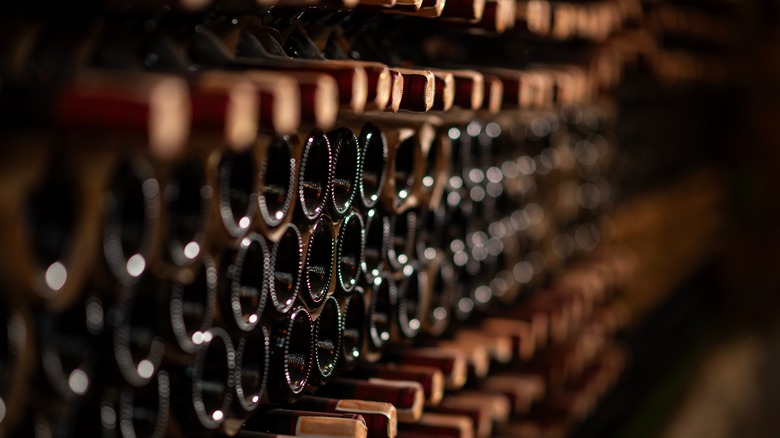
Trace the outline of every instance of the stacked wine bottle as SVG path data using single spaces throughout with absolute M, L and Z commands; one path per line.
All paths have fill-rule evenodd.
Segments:
M 0 166 L 0 398 L 0 436 L 454 436 L 544 436 L 565 433 L 585 416 L 619 376 L 627 356 L 613 337 L 629 320 L 619 296 L 637 263 L 633 253 L 611 242 L 615 227 L 610 215 L 622 188 L 612 176 L 621 159 L 615 133 L 618 122 L 612 94 L 625 64 L 650 55 L 626 33 L 627 47 L 604 43 L 608 36 L 642 20 L 639 2 L 450 1 L 338 1 L 306 2 L 104 1 L 51 18 L 19 5 L 3 22 L 0 110 L 4 157 Z M 550 43 L 575 38 L 574 46 Z

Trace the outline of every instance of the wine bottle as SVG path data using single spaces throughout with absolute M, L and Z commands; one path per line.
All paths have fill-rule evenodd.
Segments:
M 301 153 L 298 182 L 298 215 L 302 221 L 314 222 L 326 208 L 331 182 L 332 150 L 327 136 L 320 131 L 311 131 L 305 142 Z
M 509 336 L 512 343 L 512 356 L 527 360 L 533 356 L 537 348 L 536 344 L 537 338 L 534 325 L 526 321 L 520 320 L 497 318 L 489 318 L 483 321 L 481 329 L 482 332 L 490 335 L 495 334 L 499 336 Z
M 192 362 L 181 368 L 170 367 L 169 371 L 172 381 L 172 404 L 178 425 L 185 434 L 203 434 L 221 427 L 229 412 L 234 391 L 235 363 L 235 350 L 229 335 L 222 328 L 213 328 L 204 334 L 204 346 L 196 355 Z
M 260 95 L 258 86 L 245 76 L 226 72 L 213 71 L 190 75 L 190 111 L 192 130 L 189 145 L 192 150 L 203 149 L 209 151 L 223 145 L 229 151 L 243 153 L 250 149 L 257 137 L 260 120 Z M 190 72 L 180 72 L 186 74 Z
M 216 168 L 216 181 L 214 185 L 217 189 L 217 197 L 218 213 L 222 227 L 231 239 L 240 239 L 249 232 L 257 211 L 258 175 L 257 165 L 253 149 L 248 150 L 241 152 L 227 150 L 221 152 Z
M 455 340 L 439 339 L 429 343 L 425 342 L 421 345 L 429 345 L 435 348 L 456 350 L 464 353 L 467 362 L 468 374 L 471 378 L 480 379 L 486 377 L 490 370 L 491 359 L 487 345 L 472 342 Z
M 308 73 L 304 73 L 303 79 L 287 72 L 278 72 L 259 70 L 245 70 L 238 74 L 241 80 L 249 80 L 257 91 L 260 103 L 259 122 L 260 130 L 275 133 L 279 135 L 292 135 L 300 129 L 302 122 L 309 122 L 309 118 L 324 118 L 329 116 L 332 110 L 329 105 L 324 105 L 320 102 L 324 96 L 319 91 L 316 80 L 317 74 L 313 72 L 314 78 Z M 303 105 L 316 105 L 316 108 L 302 108 Z M 317 94 L 310 93 L 312 87 Z M 220 70 L 214 72 L 224 74 Z
M 510 399 L 506 396 L 497 392 L 487 391 L 467 390 L 454 395 L 449 396 L 441 403 L 452 406 L 463 406 L 468 407 L 479 406 L 483 406 L 487 407 L 494 423 L 498 425 L 504 424 L 509 420 L 512 413 Z
M 401 213 L 413 205 L 417 199 L 416 196 L 420 189 L 424 164 L 422 147 L 414 131 L 405 129 L 391 131 L 385 129 L 390 146 L 387 168 L 387 179 L 380 199 L 386 211 L 397 214 Z
M 404 437 L 409 433 L 425 436 L 429 436 L 433 435 L 451 438 L 473 438 L 473 433 L 474 425 L 470 417 L 461 415 L 434 413 L 426 413 L 421 416 L 420 421 L 413 423 L 404 423 L 399 426 L 399 437 Z
M 301 105 L 301 121 L 304 126 L 313 126 L 319 129 L 332 129 L 336 122 L 339 107 L 338 94 L 338 84 L 332 76 L 325 74 L 317 73 L 297 72 L 293 74 L 288 73 L 297 81 L 300 93 Z
M 430 409 L 427 412 L 468 417 L 472 422 L 476 437 L 482 438 L 486 438 L 491 436 L 493 428 L 492 418 L 489 405 L 483 404 L 470 404 L 461 402 L 462 399 L 454 398 L 451 400 L 445 398 L 440 405 Z
M 335 371 L 340 354 L 344 328 L 341 310 L 338 302 L 333 295 L 326 299 L 314 324 L 314 357 L 311 376 L 308 383 L 315 387 L 327 383 Z
M 106 136 L 108 140 L 120 134 L 136 147 L 149 151 L 154 158 L 166 161 L 182 155 L 190 135 L 191 119 L 189 110 L 190 96 L 187 82 L 181 78 L 170 75 L 140 72 L 126 72 L 104 69 L 82 68 L 61 84 L 52 97 L 41 101 L 47 104 L 46 108 L 36 110 L 39 116 L 50 117 L 52 122 L 67 129 L 70 133 Z M 105 111 L 109 106 L 113 111 Z
M 422 322 L 427 316 L 429 300 L 430 300 L 427 275 L 416 263 L 405 266 L 403 271 L 404 277 L 398 288 L 398 325 L 402 336 L 406 338 L 412 338 L 416 337 L 422 326 Z
M 270 280 L 272 276 L 271 255 L 265 240 L 262 236 L 253 233 L 244 238 L 237 248 L 228 248 L 223 255 L 220 276 L 220 305 L 223 321 L 228 326 L 239 331 L 249 332 L 257 326 L 265 308 L 268 294 Z
M 163 192 L 164 208 L 164 243 L 166 259 L 178 267 L 189 267 L 202 255 L 206 247 L 206 231 L 208 224 L 210 204 L 212 200 L 213 188 L 207 183 L 203 164 L 196 160 L 188 160 L 177 165 L 173 170 L 170 176 L 165 180 Z
M 352 294 L 344 301 L 342 312 L 344 316 L 344 333 L 342 341 L 341 356 L 338 362 L 341 369 L 347 371 L 352 369 L 360 358 L 364 342 L 364 333 L 367 321 L 366 318 L 366 305 L 363 290 L 359 285 Z
M 390 244 L 388 248 L 387 258 L 390 264 L 395 270 L 400 271 L 413 261 L 416 237 L 417 223 L 417 211 L 410 209 L 403 213 L 391 217 L 390 226 Z
M 419 17 L 431 18 L 435 18 L 439 17 L 447 1 L 439 0 L 401 0 L 396 2 L 395 6 L 387 9 L 387 13 L 400 14 Z
M 431 198 L 431 204 L 435 204 L 435 207 L 430 206 L 421 210 L 421 216 L 418 220 L 417 234 L 418 238 L 415 250 L 417 259 L 427 267 L 434 263 L 437 257 L 442 257 L 449 242 L 449 237 L 446 232 L 448 218 L 446 201 L 442 195 L 440 202 L 434 202 Z
M 451 72 L 443 70 L 430 70 L 434 77 L 434 92 L 431 110 L 438 111 L 449 111 L 453 105 L 455 97 L 455 82 L 453 74 Z
M 5 230 L 3 240 L 11 244 L 10 255 L 4 262 L 12 267 L 7 273 L 18 284 L 28 289 L 51 310 L 64 310 L 77 299 L 86 281 L 89 269 L 97 261 L 100 235 L 100 218 L 102 191 L 109 177 L 111 163 L 106 153 L 91 153 L 69 149 L 70 154 L 44 153 L 33 160 L 40 159 L 35 165 L 16 175 L 21 178 L 20 183 L 29 177 L 31 171 L 35 176 L 21 187 L 14 186 L 15 195 L 7 199 L 5 219 L 16 225 Z M 4 172 L 14 172 L 8 168 Z
M 374 278 L 373 282 L 367 285 L 366 289 L 370 294 L 370 298 L 368 312 L 368 337 L 369 345 L 373 351 L 381 352 L 390 340 L 393 329 L 393 318 L 397 310 L 393 308 L 397 306 L 398 298 L 398 293 L 395 282 L 390 275 L 382 275 Z
M 397 430 L 397 415 L 395 407 L 389 403 L 347 399 L 338 399 L 313 396 L 303 396 L 291 406 L 296 409 L 315 412 L 338 413 L 349 413 L 360 414 L 365 420 L 368 431 L 368 435 L 372 437 L 386 437 L 390 438 L 395 437 Z
M 491 332 L 487 332 L 471 329 L 459 329 L 453 333 L 453 339 L 460 342 L 467 343 L 481 344 L 486 346 L 493 361 L 503 364 L 511 362 L 513 355 L 513 345 L 511 336 L 501 334 L 496 331 Z
M 302 268 L 303 247 L 300 232 L 294 224 L 288 224 L 279 241 L 273 244 L 270 261 L 272 277 L 269 283 L 269 295 L 273 310 L 282 315 L 286 314 L 293 307 L 299 291 Z
M 0 430 L 10 433 L 17 428 L 24 418 L 30 387 L 30 375 L 34 368 L 33 364 L 35 351 L 32 338 L 33 328 L 29 311 L 25 303 L 19 301 L 19 297 L 10 294 L 4 287 L 0 292 L 0 337 L 0 367 L 3 384 L 0 389 Z
M 250 414 L 259 406 L 265 394 L 270 357 L 270 331 L 266 326 L 261 324 L 251 331 L 245 334 L 239 339 L 236 350 L 235 384 L 234 407 L 238 402 L 238 411 L 242 414 Z
M 303 392 L 310 376 L 313 359 L 313 325 L 310 314 L 305 308 L 300 307 L 290 311 L 286 318 L 276 322 L 272 328 L 268 387 L 266 394 L 268 401 L 275 403 L 292 401 Z
M 391 8 L 399 11 L 403 11 L 414 12 L 419 10 L 422 6 L 423 0 L 397 0 Z
M 436 83 L 434 74 L 426 70 L 395 68 L 393 70 L 403 76 L 403 92 L 400 105 L 400 109 L 417 112 L 425 112 L 431 110 L 434 104 Z
M 434 260 L 429 263 L 427 269 L 428 287 L 430 298 L 427 312 L 421 322 L 421 330 L 432 336 L 439 337 L 449 328 L 452 317 L 452 299 L 454 294 L 455 284 L 455 273 L 451 264 L 442 256 L 437 256 Z
M 113 333 L 113 353 L 115 362 L 121 375 L 130 385 L 138 387 L 145 385 L 153 379 L 159 368 L 165 351 L 165 345 L 161 337 L 157 318 L 148 316 L 148 311 L 155 308 L 157 301 L 159 282 L 148 272 L 140 277 L 137 283 L 121 290 L 116 307 L 109 312 L 107 320 Z
M 310 309 L 317 309 L 323 302 L 331 287 L 331 281 L 334 267 L 335 253 L 335 241 L 332 221 L 327 215 L 322 215 L 313 226 L 310 231 L 306 245 L 303 273 L 304 277 L 303 286 L 303 297 Z
M 195 353 L 201 348 L 203 340 L 203 334 L 211 328 L 216 309 L 217 295 L 217 270 L 213 257 L 205 256 L 194 277 L 187 283 L 176 281 L 164 286 L 169 289 L 168 294 L 164 293 L 160 296 L 167 298 L 167 303 L 159 302 L 160 307 L 167 308 L 168 312 L 163 331 L 169 333 L 175 347 L 187 354 Z
M 380 276 L 384 268 L 385 263 L 390 240 L 390 218 L 382 214 L 377 210 L 369 210 L 366 214 L 365 239 L 365 244 L 364 259 L 362 265 L 362 270 L 368 282 Z
M 485 81 L 485 94 L 483 99 L 481 108 L 491 114 L 495 114 L 502 110 L 503 102 L 503 83 L 499 77 L 488 73 L 483 73 Z
M 468 375 L 467 362 L 465 354 L 463 352 L 453 349 L 421 348 L 392 349 L 386 353 L 386 357 L 392 361 L 404 365 L 412 365 L 435 368 L 440 370 L 444 376 L 446 389 L 457 389 L 462 387 L 466 382 Z
M 421 182 L 421 191 L 419 195 L 421 207 L 425 210 L 426 208 L 435 209 L 442 198 L 443 191 L 448 178 L 449 170 L 447 166 L 450 160 L 451 147 L 450 140 L 444 131 L 426 123 L 419 128 L 418 132 L 425 161 L 425 165 L 423 175 Z
M 334 221 L 338 221 L 347 214 L 355 199 L 359 183 L 362 178 L 360 165 L 361 161 L 360 152 L 357 138 L 353 132 L 347 128 L 341 128 L 327 133 L 333 155 L 333 162 L 331 166 L 332 175 L 329 179 L 331 186 L 328 190 L 331 194 L 328 204 L 328 209 Z
M 397 381 L 373 378 L 364 380 L 340 377 L 334 379 L 327 385 L 321 388 L 318 393 L 327 396 L 364 400 L 389 403 L 395 406 L 399 422 L 413 422 L 418 420 L 422 414 L 424 403 L 424 393 L 421 385 L 417 382 Z
M 376 126 L 370 123 L 366 123 L 361 129 L 359 138 L 361 178 L 358 184 L 359 194 L 363 207 L 367 209 L 373 208 L 377 203 L 384 187 L 385 179 L 385 169 L 389 153 L 387 139 L 382 131 Z
M 169 374 L 165 371 L 161 370 L 154 381 L 142 388 L 125 387 L 116 392 L 117 399 L 113 400 L 105 399 L 101 402 L 100 413 L 101 424 L 103 428 L 103 434 L 110 436 L 145 436 L 159 438 L 167 436 L 170 431 L 171 395 L 172 391 Z
M 544 381 L 534 376 L 491 376 L 480 383 L 480 388 L 484 390 L 498 392 L 508 397 L 511 403 L 512 411 L 516 414 L 520 414 L 527 413 L 530 409 L 532 403 L 540 399 L 540 394 L 544 394 Z
M 67 311 L 55 313 L 51 312 L 39 312 L 37 319 L 37 332 L 41 353 L 40 363 L 48 390 L 54 395 L 53 399 L 76 403 L 80 399 L 85 398 L 92 393 L 98 377 L 101 355 L 96 346 L 104 329 L 104 312 L 103 303 L 99 296 L 90 290 Z M 7 320 L 9 324 L 20 324 L 19 315 L 15 321 Z M 9 364 L 8 368 L 12 371 L 14 367 Z M 18 332 L 14 335 L 24 335 Z
M 339 285 L 344 292 L 349 293 L 354 289 L 360 276 L 361 266 L 364 258 L 365 236 L 365 231 L 364 222 L 361 216 L 358 212 L 353 210 L 345 216 L 340 225 L 336 239 L 336 275 Z
M 257 200 L 259 211 L 260 221 L 258 221 L 260 232 L 267 237 L 273 240 L 277 239 L 282 229 L 281 225 L 292 217 L 290 212 L 294 211 L 293 204 L 295 198 L 296 170 L 296 159 L 294 155 L 293 137 L 287 136 L 277 136 L 271 137 L 261 136 L 259 141 L 258 153 L 260 157 Z
M 543 1 L 529 1 L 517 5 L 518 22 L 523 22 L 527 30 L 538 35 L 547 35 L 550 31 L 552 24 L 552 8 L 549 2 Z
M 480 20 L 483 14 L 485 6 L 485 0 L 457 0 L 455 1 L 445 3 L 444 7 L 441 13 L 441 17 L 455 19 L 473 21 Z
M 295 436 L 316 438 L 322 437 L 367 438 L 367 423 L 360 414 L 348 413 L 330 413 L 280 409 L 272 409 L 254 415 L 246 424 L 246 429 L 271 433 L 294 434 Z
M 105 259 L 113 275 L 121 282 L 131 282 L 144 272 L 157 245 L 156 240 L 159 236 L 161 202 L 159 182 L 152 164 L 140 155 L 125 158 L 118 163 L 114 169 L 110 187 L 104 201 L 103 250 Z
M 442 372 L 438 368 L 425 366 L 410 365 L 386 364 L 378 363 L 376 364 L 363 364 L 352 372 L 352 376 L 364 378 L 376 378 L 389 380 L 410 381 L 419 383 L 422 387 L 424 393 L 426 406 L 435 406 L 440 403 L 444 394 L 444 377 Z

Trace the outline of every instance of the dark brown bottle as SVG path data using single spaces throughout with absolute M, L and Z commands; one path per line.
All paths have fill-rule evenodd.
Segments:
M 326 135 L 318 130 L 313 130 L 304 143 L 300 161 L 298 181 L 298 215 L 302 221 L 314 222 L 326 208 L 331 182 L 331 170 L 333 155 L 330 143 Z
M 140 387 L 145 385 L 153 379 L 160 366 L 165 350 L 165 344 L 160 335 L 159 323 L 154 314 L 149 315 L 150 309 L 155 309 L 157 304 L 159 283 L 148 271 L 140 277 L 138 282 L 128 288 L 124 288 L 120 293 L 116 307 L 110 312 L 107 319 L 113 331 L 113 354 L 120 373 L 129 384 Z
M 429 307 L 423 320 L 422 329 L 427 333 L 436 337 L 441 336 L 447 329 L 450 325 L 452 317 L 452 298 L 454 293 L 455 283 L 455 273 L 451 264 L 442 255 L 430 263 L 427 269 L 430 295 Z
M 365 232 L 363 219 L 358 212 L 353 210 L 345 216 L 339 228 L 336 240 L 336 253 L 337 260 L 336 269 L 336 273 L 338 284 L 344 292 L 348 293 L 352 291 L 357 283 L 359 277 L 364 255 L 365 237 Z
M 250 431 L 259 431 L 269 433 L 293 434 L 297 436 L 310 437 L 319 436 L 351 438 L 356 437 L 367 438 L 367 429 L 366 422 L 360 414 L 352 413 L 331 413 L 281 409 L 272 409 L 254 415 L 244 427 Z
M 200 161 L 190 160 L 178 165 L 167 180 L 163 190 L 165 231 L 165 248 L 167 259 L 177 266 L 183 267 L 192 265 L 205 251 L 206 239 L 206 228 L 208 224 L 208 214 L 213 195 L 213 188 L 207 183 L 203 165 Z
M 56 398 L 65 402 L 75 402 L 91 393 L 100 375 L 100 367 L 101 351 L 97 346 L 104 329 L 104 312 L 103 303 L 97 294 L 89 291 L 69 309 L 63 312 L 39 312 L 37 319 L 37 335 L 41 353 L 40 362 L 47 386 Z M 19 320 L 7 322 L 17 324 Z
M 403 271 L 404 277 L 401 281 L 398 290 L 398 322 L 399 330 L 402 336 L 408 338 L 414 338 L 420 331 L 422 323 L 427 316 L 428 309 L 429 295 L 428 280 L 426 272 L 420 269 L 419 265 L 413 264 L 405 267 Z
M 391 267 L 396 270 L 399 271 L 414 260 L 417 223 L 417 212 L 410 209 L 403 213 L 391 217 L 390 230 L 391 228 L 390 241 L 390 245 L 388 248 L 387 257 Z
M 57 154 L 45 155 L 36 179 L 29 187 L 13 187 L 14 191 L 22 189 L 24 193 L 13 201 L 18 206 L 5 217 L 17 226 L 8 226 L 4 241 L 17 244 L 6 261 L 12 267 L 5 275 L 17 276 L 17 283 L 29 288 L 45 301 L 47 307 L 51 309 L 65 309 L 79 296 L 90 268 L 98 255 L 100 232 L 100 222 L 99 187 L 106 183 L 100 178 L 95 178 L 96 170 L 83 163 L 90 160 L 81 153 L 73 152 L 68 154 Z M 111 165 L 95 153 L 93 166 L 106 167 L 106 174 Z M 40 159 L 32 153 L 30 159 L 35 160 Z
M 253 330 L 240 337 L 236 345 L 234 388 L 232 404 L 230 412 L 227 416 L 222 427 L 226 434 L 233 435 L 241 428 L 246 418 L 259 407 L 265 395 L 267 385 L 270 356 L 270 331 L 266 325 L 260 324 Z
M 334 296 L 331 296 L 326 299 L 314 324 L 314 362 L 312 365 L 312 372 L 309 380 L 309 384 L 315 387 L 327 383 L 335 371 L 340 354 L 342 340 L 344 327 L 341 309 L 338 302 Z
M 268 387 L 266 395 L 271 403 L 291 402 L 303 392 L 310 376 L 313 359 L 313 324 L 309 313 L 303 306 L 291 311 L 287 317 L 276 322 L 272 328 Z
M 473 437 L 473 433 L 474 425 L 470 417 L 461 415 L 434 413 L 426 413 L 421 416 L 420 421 L 413 423 L 405 423 L 399 426 L 399 437 L 437 436 L 449 438 L 464 438 Z
M 338 362 L 340 369 L 347 371 L 353 369 L 359 359 L 360 359 L 364 341 L 364 333 L 366 325 L 366 305 L 362 287 L 358 286 L 355 290 L 344 302 L 342 312 L 344 316 L 344 332 L 342 341 L 341 356 Z
M 340 128 L 327 133 L 333 156 L 331 167 L 332 174 L 330 179 L 331 187 L 329 188 L 330 196 L 328 204 L 328 210 L 334 221 L 340 220 L 349 210 L 358 194 L 358 187 L 362 178 L 360 165 L 361 160 L 357 137 L 349 128 Z
M 165 331 L 169 332 L 175 347 L 187 354 L 195 353 L 201 348 L 203 341 L 203 334 L 211 328 L 216 310 L 218 278 L 216 265 L 212 257 L 206 255 L 192 279 L 187 283 L 177 281 L 166 285 L 169 289 L 168 294 L 162 293 L 160 295 L 168 298 L 166 303 L 159 302 L 160 307 L 167 308 L 168 312 L 165 324 Z
M 420 203 L 422 207 L 433 208 L 441 201 L 443 191 L 450 173 L 449 164 L 451 150 L 449 137 L 442 131 L 436 130 L 432 126 L 425 124 L 419 129 L 418 133 L 423 151 L 425 158 L 425 163 L 423 175 L 421 181 Z
M 444 393 L 444 378 L 442 373 L 439 369 L 432 367 L 410 365 L 406 365 L 375 363 L 377 364 L 363 364 L 352 371 L 352 376 L 363 378 L 377 378 L 381 379 L 418 382 L 422 386 L 427 404 L 436 405 L 441 401 Z
M 423 165 L 423 155 L 417 137 L 413 135 L 399 141 L 397 147 L 391 149 L 388 166 L 389 172 L 382 197 L 384 208 L 388 211 L 398 213 L 405 207 L 417 192 L 421 183 L 421 176 Z
M 449 242 L 446 233 L 446 229 L 450 218 L 447 213 L 446 201 L 442 195 L 441 201 L 433 208 L 421 209 L 420 216 L 417 221 L 417 233 L 416 256 L 418 260 L 425 264 L 431 263 L 447 246 Z
M 271 138 L 261 138 L 259 150 L 260 157 L 259 174 L 259 190 L 257 196 L 258 209 L 260 218 L 259 224 L 261 232 L 268 237 L 275 236 L 275 232 L 288 216 L 293 207 L 292 203 L 295 198 L 296 174 L 297 170 L 292 139 L 288 136 L 276 136 Z
M 383 190 L 385 180 L 385 169 L 388 158 L 388 145 L 387 140 L 383 132 L 376 126 L 370 123 L 366 123 L 361 130 L 359 138 L 359 143 L 361 155 L 361 178 L 359 182 L 359 197 L 364 208 L 369 209 L 375 207 Z
M 204 333 L 204 346 L 196 355 L 191 363 L 181 368 L 170 368 L 169 373 L 172 380 L 172 402 L 178 425 L 185 434 L 199 434 L 218 429 L 223 423 L 229 412 L 234 391 L 235 363 L 235 350 L 229 335 L 222 328 L 214 328 Z
M 253 330 L 259 322 L 266 305 L 270 280 L 272 271 L 271 262 L 271 255 L 264 237 L 255 234 L 251 234 L 242 239 L 238 248 L 228 248 L 223 255 L 220 277 L 219 299 L 224 323 L 237 330 L 247 332 Z
M 303 249 L 301 236 L 297 227 L 293 224 L 288 224 L 278 242 L 274 243 L 271 252 L 271 271 L 272 275 L 269 285 L 270 310 L 274 310 L 279 314 L 286 314 L 293 307 L 299 291 L 302 268 Z
M 435 93 L 435 77 L 430 71 L 418 69 L 394 68 L 393 71 L 403 76 L 403 92 L 400 105 L 400 109 L 417 112 L 425 112 L 433 108 Z
M 116 391 L 108 391 L 109 397 L 104 397 L 100 403 L 100 424 L 104 436 L 145 436 L 159 438 L 165 437 L 169 432 L 172 389 L 169 375 L 166 371 L 162 370 L 157 373 L 156 379 L 142 388 L 124 387 Z
M 391 403 L 396 407 L 398 418 L 400 422 L 414 421 L 418 420 L 423 411 L 424 399 L 423 387 L 418 382 L 388 380 L 376 378 L 371 378 L 367 380 L 340 377 L 332 380 L 328 385 L 321 388 L 318 393 L 326 396 Z
M 311 310 L 318 308 L 322 303 L 330 289 L 332 275 L 334 265 L 335 241 L 332 222 L 327 215 L 322 215 L 311 229 L 306 246 L 306 253 L 303 270 L 302 296 Z
M 337 413 L 351 413 L 360 414 L 365 420 L 368 431 L 368 436 L 375 437 L 395 437 L 397 429 L 397 415 L 395 407 L 392 404 L 383 402 L 374 402 L 362 400 L 329 398 L 314 396 L 302 396 L 292 407 L 296 409 L 314 412 Z
M 249 231 L 254 220 L 258 205 L 257 195 L 259 185 L 258 172 L 253 149 L 239 152 L 227 150 L 221 153 L 216 172 L 216 185 L 218 197 L 218 209 L 223 228 L 231 238 L 239 238 L 243 236 Z
M 453 316 L 460 321 L 465 321 L 472 315 L 475 309 L 475 305 L 472 295 L 472 277 L 468 269 L 468 265 L 471 259 L 468 249 L 464 241 L 460 239 L 454 239 L 450 244 L 450 252 L 456 280 L 452 296 L 452 304 Z
M 153 167 L 148 161 L 140 156 L 124 158 L 114 171 L 112 182 L 104 202 L 103 251 L 109 268 L 114 276 L 121 282 L 131 282 L 143 273 L 147 267 L 159 234 L 161 202 L 160 187 Z
M 35 351 L 32 338 L 33 328 L 28 308 L 2 286 L 0 291 L 0 402 L 4 414 L 0 421 L 0 430 L 9 432 L 15 430 L 24 418 L 27 405 L 27 399 L 30 392 L 30 375 L 34 368 L 33 364 Z
M 369 210 L 366 214 L 365 247 L 362 268 L 364 274 L 367 280 L 371 281 L 382 273 L 387 256 L 387 252 L 390 242 L 390 218 L 382 214 L 377 210 Z
M 366 286 L 366 290 L 370 293 L 370 297 L 368 312 L 368 336 L 369 346 L 372 350 L 381 351 L 390 339 L 393 331 L 393 320 L 398 299 L 398 293 L 395 282 L 390 275 L 382 275 L 374 278 L 371 283 Z
M 386 354 L 386 358 L 394 362 L 404 365 L 411 365 L 436 368 L 440 370 L 444 376 L 445 380 L 445 387 L 448 389 L 458 389 L 464 385 L 468 376 L 467 362 L 465 354 L 461 351 L 453 349 L 435 348 L 408 348 L 404 349 L 396 349 L 388 350 Z

